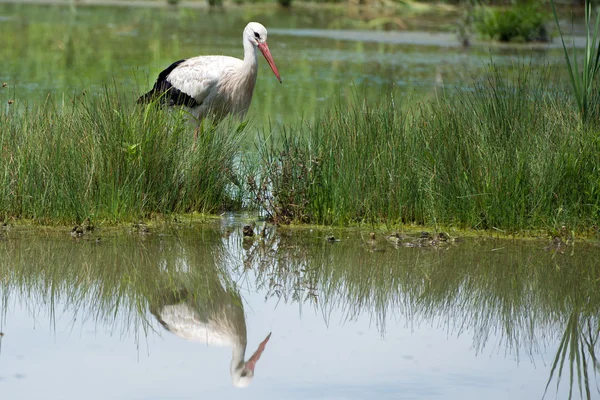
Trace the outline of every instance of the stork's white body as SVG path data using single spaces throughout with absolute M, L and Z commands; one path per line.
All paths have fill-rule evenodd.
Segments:
M 181 303 L 172 305 L 165 305 L 160 311 L 160 316 L 164 324 L 170 332 L 186 340 L 203 343 L 212 346 L 229 346 L 240 349 L 243 357 L 246 345 L 246 330 L 244 321 L 239 321 L 239 315 L 233 321 L 231 320 L 234 315 L 223 315 L 219 318 L 214 318 L 217 316 L 202 316 L 187 303 Z
M 231 114 L 241 119 L 245 116 L 250 106 L 257 77 L 258 66 L 257 49 L 262 52 L 277 78 L 281 82 L 279 74 L 267 45 L 267 30 L 260 23 L 250 22 L 244 30 L 243 35 L 244 56 L 243 60 L 227 56 L 201 56 L 175 62 L 165 70 L 161 72 L 152 90 L 139 98 L 138 103 L 144 103 L 158 99 L 165 101 L 171 106 L 177 105 L 187 107 L 196 118 L 200 119 L 209 116 L 216 120 L 220 120 L 227 115 Z
M 180 91 L 194 98 L 199 105 L 190 109 L 198 120 L 210 115 L 216 119 L 221 119 L 229 113 L 241 119 L 245 116 L 250 106 L 257 77 L 258 63 L 255 49 L 249 42 L 245 41 L 245 55 L 244 60 L 226 56 L 203 56 L 191 58 L 178 65 L 168 76 L 169 82 Z

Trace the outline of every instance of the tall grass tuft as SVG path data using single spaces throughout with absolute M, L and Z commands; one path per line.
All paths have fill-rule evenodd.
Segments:
M 600 144 L 596 130 L 581 125 L 576 114 L 563 106 L 570 101 L 560 92 L 551 90 L 549 72 L 535 72 L 528 66 L 517 65 L 513 74 L 503 74 L 491 65 L 488 76 L 462 91 L 444 95 L 438 100 L 407 109 L 401 107 L 393 93 L 377 104 L 356 103 L 348 109 L 339 106 L 312 122 L 287 129 L 280 143 L 265 140 L 261 149 L 262 171 L 250 179 L 256 199 L 273 220 L 280 222 L 298 221 L 326 224 L 369 223 L 439 225 L 514 231 L 528 229 L 559 229 L 564 226 L 582 229 L 596 226 L 600 213 Z
M 581 57 L 577 52 L 574 41 L 572 48 L 572 58 L 569 54 L 569 51 L 565 43 L 563 33 L 560 26 L 554 0 L 551 0 L 552 9 L 561 40 L 571 84 L 580 114 L 583 122 L 586 123 L 593 112 L 597 118 L 599 110 L 598 105 L 600 101 L 599 89 L 597 79 L 598 72 L 600 69 L 600 49 L 598 41 L 598 37 L 600 32 L 600 13 L 597 13 L 595 23 L 593 26 L 591 16 L 592 10 L 590 0 L 585 0 L 585 24 L 586 42 L 583 57 L 583 65 L 580 67 L 577 59 Z
M 43 105 L 12 108 L 0 113 L 0 217 L 17 217 L 52 223 L 81 221 L 86 218 L 124 221 L 159 213 L 165 214 L 190 211 L 211 212 L 231 207 L 237 196 L 232 190 L 233 164 L 237 156 L 240 133 L 230 126 L 205 128 L 194 140 L 194 127 L 183 112 L 170 112 L 155 106 L 143 107 L 135 106 L 133 99 L 122 99 L 115 89 L 107 88 L 97 96 L 81 96 L 71 101 L 56 102 L 50 98 Z

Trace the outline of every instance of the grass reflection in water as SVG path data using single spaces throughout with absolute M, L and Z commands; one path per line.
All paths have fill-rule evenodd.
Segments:
M 381 334 L 385 335 L 386 325 L 400 321 L 417 325 L 427 324 L 443 326 L 453 335 L 473 333 L 475 351 L 482 352 L 486 346 L 502 349 L 519 360 L 523 351 L 531 358 L 558 343 L 556 358 L 548 368 L 550 390 L 567 378 L 570 389 L 589 399 L 597 389 L 594 384 L 598 370 L 598 280 L 600 276 L 597 247 L 581 244 L 564 252 L 544 249 L 544 243 L 486 239 L 468 239 L 458 242 L 449 241 L 423 247 L 404 247 L 378 236 L 373 241 L 351 230 L 337 232 L 340 242 L 327 242 L 325 232 L 294 229 L 271 230 L 254 238 L 243 238 L 240 228 L 212 227 L 197 228 L 178 227 L 146 234 L 105 232 L 101 243 L 86 238 L 74 240 L 66 233 L 51 232 L 40 238 L 14 229 L 0 245 L 3 256 L 0 262 L 2 309 L 7 310 L 12 302 L 23 301 L 32 312 L 55 314 L 55 304 L 64 304 L 75 319 L 87 319 L 126 335 L 147 335 L 152 328 L 151 320 L 156 317 L 174 333 L 185 337 L 173 321 L 175 314 L 213 324 L 220 318 L 228 321 L 239 334 L 241 348 L 245 348 L 246 327 L 240 283 L 279 301 L 315 308 L 328 324 L 331 313 L 341 311 L 347 320 L 370 314 Z M 234 349 L 232 375 L 240 364 Z M 251 357 L 247 362 L 257 361 L 267 340 L 260 345 L 258 357 Z

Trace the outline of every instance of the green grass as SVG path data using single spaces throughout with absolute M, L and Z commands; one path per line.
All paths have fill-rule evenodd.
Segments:
M 409 109 L 402 108 L 399 102 L 400 96 L 389 95 L 378 104 L 356 103 L 349 108 L 340 106 L 323 114 L 315 121 L 288 128 L 280 141 L 264 140 L 260 152 L 262 167 L 249 181 L 249 187 L 257 201 L 274 221 L 286 223 L 296 221 L 321 224 L 396 223 L 514 231 L 533 229 L 559 229 L 564 225 L 577 231 L 596 227 L 600 212 L 600 137 L 592 125 L 582 126 L 574 109 L 568 106 L 571 100 L 558 90 L 551 90 L 549 73 L 531 71 L 530 67 L 517 65 L 513 74 L 508 76 L 491 67 L 487 77 L 464 89 Z
M 64 100 L 59 103 L 50 98 L 42 105 L 19 105 L 19 101 L 7 106 L 0 115 L 0 218 L 15 217 L 49 223 L 64 222 L 79 222 L 87 218 L 94 220 L 123 221 L 144 217 L 156 213 L 164 214 L 196 211 L 209 213 L 237 207 L 238 197 L 232 184 L 234 163 L 238 155 L 238 143 L 242 134 L 231 124 L 223 124 L 216 128 L 206 126 L 194 141 L 194 127 L 182 112 L 171 113 L 154 106 L 135 106 L 135 99 L 122 99 L 114 89 L 106 89 L 97 97 L 81 95 L 72 101 Z
M 59 103 L 49 100 L 43 105 L 6 104 L 0 116 L 0 219 L 21 218 L 47 224 L 105 220 L 111 222 L 129 221 L 151 216 L 198 211 L 206 213 L 241 209 L 243 199 L 248 199 L 274 222 L 337 225 L 368 224 L 412 224 L 477 229 L 498 229 L 510 233 L 529 230 L 557 232 L 572 231 L 591 234 L 597 232 L 600 216 L 600 137 L 597 123 L 582 124 L 573 100 L 547 69 L 516 64 L 511 72 L 501 72 L 492 65 L 484 78 L 416 105 L 404 106 L 401 95 L 391 91 L 377 102 L 355 100 L 324 111 L 314 120 L 270 128 L 260 138 L 256 155 L 242 154 L 240 141 L 247 127 L 227 121 L 215 127 L 205 123 L 197 141 L 185 112 L 168 112 L 155 106 L 141 107 L 109 88 L 99 96 L 82 95 Z

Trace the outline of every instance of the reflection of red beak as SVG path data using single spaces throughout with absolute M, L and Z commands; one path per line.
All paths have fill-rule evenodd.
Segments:
M 282 82 L 279 73 L 266 42 L 258 43 L 258 47 L 266 59 L 273 72 L 281 84 Z
M 256 351 L 255 352 L 246 363 L 246 367 L 250 369 L 253 373 L 254 372 L 255 366 L 260 357 L 264 350 L 266 345 L 269 340 L 271 336 L 270 332 L 267 337 L 260 343 Z

